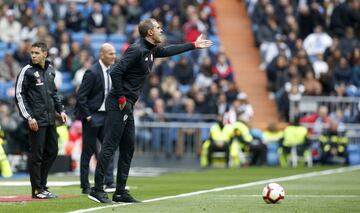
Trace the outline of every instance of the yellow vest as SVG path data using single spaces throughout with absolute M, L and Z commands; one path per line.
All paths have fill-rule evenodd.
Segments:
M 284 130 L 284 136 L 283 145 L 287 147 L 289 147 L 302 144 L 304 143 L 307 136 L 307 130 L 305 127 L 301 126 L 295 126 L 289 125 L 291 126 L 287 126 Z
M 263 134 L 263 139 L 265 144 L 266 142 L 266 144 L 279 142 L 279 141 L 283 136 L 284 135 L 283 131 L 278 131 L 274 132 L 270 131 L 264 131 Z
M 252 134 L 251 136 L 250 130 L 248 126 L 242 122 L 241 122 L 238 121 L 233 124 L 234 131 L 236 129 L 240 131 L 241 133 L 241 135 L 246 142 L 250 143 L 253 139 Z
M 226 125 L 221 129 L 219 125 L 220 124 L 215 124 L 211 127 L 210 131 L 210 135 L 212 139 L 216 142 L 217 141 L 222 141 L 226 143 L 230 141 L 231 139 L 233 130 L 232 126 L 228 124 Z

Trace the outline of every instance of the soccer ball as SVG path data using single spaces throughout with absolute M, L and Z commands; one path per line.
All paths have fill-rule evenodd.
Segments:
M 283 187 L 280 185 L 276 183 L 270 183 L 264 187 L 262 195 L 263 197 L 263 199 L 266 203 L 271 204 L 279 203 L 283 200 L 285 196 L 285 192 Z

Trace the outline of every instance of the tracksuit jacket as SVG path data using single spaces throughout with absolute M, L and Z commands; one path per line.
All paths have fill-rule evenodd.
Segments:
M 152 44 L 144 39 L 140 39 L 129 47 L 121 60 L 112 67 L 110 73 L 112 81 L 112 88 L 108 97 L 108 102 L 106 106 L 106 110 L 119 110 L 117 99 L 121 97 L 126 97 L 127 101 L 134 105 L 140 95 L 142 88 L 147 76 L 151 71 L 153 63 L 155 58 L 172 56 L 186 51 L 194 49 L 194 45 L 191 43 L 179 44 L 163 46 L 156 46 Z
M 28 120 L 31 118 L 35 118 L 39 126 L 47 126 L 55 124 L 55 110 L 59 113 L 63 112 L 64 108 L 57 93 L 57 89 L 54 82 L 55 74 L 55 69 L 51 66 L 49 61 L 46 61 L 44 69 L 39 65 L 30 63 L 24 67 L 18 75 L 16 83 L 15 93 L 16 91 L 15 99 L 21 115 L 24 119 Z

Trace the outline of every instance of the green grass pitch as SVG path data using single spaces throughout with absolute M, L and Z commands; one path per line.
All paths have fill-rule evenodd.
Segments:
M 222 213 L 233 212 L 311 212 L 360 212 L 360 170 L 321 175 L 316 175 L 312 177 L 300 177 L 293 180 L 278 181 L 286 190 L 285 200 L 280 204 L 266 204 L 262 199 L 261 195 L 264 184 L 256 182 L 269 179 L 307 173 L 335 168 L 336 167 L 291 168 L 280 168 L 257 167 L 253 168 L 231 169 L 217 169 L 186 172 L 173 172 L 154 177 L 130 177 L 128 183 L 131 188 L 131 194 L 138 199 L 146 202 L 132 205 L 112 204 L 101 204 L 91 201 L 85 195 L 81 195 L 79 186 L 51 187 L 52 191 L 63 198 L 43 201 L 17 202 L 0 202 L 0 212 L 24 212 L 28 213 L 53 212 L 68 212 L 99 207 L 105 207 L 91 212 L 150 212 L 163 213 L 204 212 L 218 212 Z M 30 191 L 30 186 L 0 186 L 0 196 L 17 195 L 28 195 Z M 211 189 L 255 182 L 254 184 L 239 188 L 214 191 L 182 197 L 172 197 L 168 199 L 158 200 L 154 199 Z M 48 181 L 77 181 L 80 177 L 69 176 L 61 177 L 51 176 Z

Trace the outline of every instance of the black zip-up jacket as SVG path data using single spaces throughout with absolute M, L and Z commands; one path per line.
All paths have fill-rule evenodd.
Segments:
M 107 99 L 106 110 L 118 110 L 118 99 L 123 96 L 132 104 L 135 104 L 140 95 L 142 88 L 147 76 L 151 71 L 154 59 L 160 57 L 166 57 L 174 55 L 194 49 L 194 45 L 191 43 L 179 44 L 163 46 L 157 46 L 152 44 L 144 39 L 140 39 L 135 43 L 129 46 L 122 57 L 119 62 L 112 67 L 110 73 L 112 81 L 112 89 Z
M 37 122 L 38 126 L 46 126 L 55 124 L 55 111 L 59 113 L 63 112 L 64 108 L 57 93 L 57 89 L 54 81 L 55 75 L 55 71 L 51 65 L 50 67 L 49 61 L 46 61 L 44 69 L 43 69 L 38 65 L 30 63 L 24 67 L 18 75 L 15 88 L 16 96 L 15 94 L 16 103 L 19 109 L 21 115 L 24 119 L 28 120 L 31 118 L 35 118 Z

